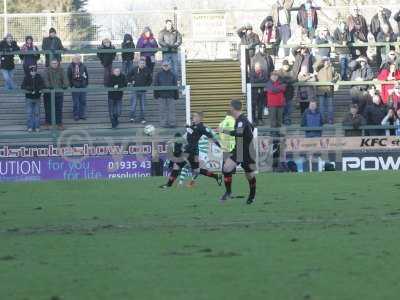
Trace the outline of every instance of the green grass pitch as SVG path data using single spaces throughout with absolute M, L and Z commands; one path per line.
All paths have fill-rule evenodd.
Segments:
M 40 300 L 44 299 L 81 300 L 137 299 L 186 300 L 262 299 L 275 300 L 348 300 L 399 300 L 400 290 L 400 183 L 398 173 L 333 173 L 319 174 L 264 174 L 258 176 L 258 195 L 256 205 L 244 206 L 245 199 L 237 198 L 223 205 L 216 201 L 223 192 L 213 181 L 203 177 L 195 189 L 175 188 L 169 191 L 162 191 L 157 188 L 165 179 L 148 179 L 141 181 L 96 181 L 0 184 L 0 300 Z M 236 195 L 247 196 L 247 184 L 242 174 L 234 177 L 234 191 Z

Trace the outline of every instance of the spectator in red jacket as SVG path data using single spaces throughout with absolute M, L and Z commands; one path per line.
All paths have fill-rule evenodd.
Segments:
M 267 104 L 270 112 L 271 122 L 271 128 L 278 128 L 282 126 L 283 120 L 283 109 L 285 105 L 285 97 L 286 85 L 282 84 L 279 78 L 279 75 L 277 71 L 271 73 L 270 79 L 266 85 L 266 99 L 269 99 Z
M 388 106 L 391 107 L 395 108 L 396 111 L 400 109 L 400 84 L 399 82 L 394 86 L 395 87 L 387 92 L 389 92 L 388 101 Z
M 396 68 L 396 64 L 392 63 L 386 68 L 382 69 L 378 75 L 378 80 L 385 81 L 389 81 L 400 80 L 400 70 Z M 385 104 L 388 102 L 389 95 L 389 91 L 394 89 L 394 84 L 382 84 L 381 92 L 382 100 Z

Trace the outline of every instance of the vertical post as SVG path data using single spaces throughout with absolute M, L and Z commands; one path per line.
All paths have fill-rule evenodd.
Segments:
M 3 37 L 5 37 L 8 32 L 8 19 L 7 4 L 7 0 L 3 0 L 3 10 L 4 16 L 3 14 L 4 28 L 4 32 Z
M 186 49 L 183 47 L 181 47 L 180 52 L 178 55 L 180 55 L 181 69 L 181 84 L 182 86 L 186 86 L 187 84 L 186 67 Z
M 55 95 L 55 91 L 53 88 L 51 91 L 51 125 L 52 125 L 51 127 L 54 134 L 56 123 L 56 107 L 55 109 L 56 102 Z
M 247 86 L 246 100 L 247 100 L 246 104 L 247 108 L 247 113 L 248 119 L 251 123 L 253 122 L 252 107 L 252 87 L 251 83 L 248 83 Z
M 186 87 L 185 85 L 185 98 L 186 116 L 186 123 L 188 126 L 191 122 L 191 94 L 190 92 L 191 88 L 188 84 Z
M 246 47 L 245 45 L 241 45 L 240 48 L 240 58 L 241 74 L 242 88 L 242 92 L 243 94 L 246 93 L 247 74 L 247 70 L 246 53 Z

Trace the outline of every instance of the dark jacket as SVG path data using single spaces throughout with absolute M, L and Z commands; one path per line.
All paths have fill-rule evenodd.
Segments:
M 267 77 L 267 75 L 264 70 L 260 70 L 262 71 L 259 73 L 258 73 L 253 70 L 251 70 L 250 73 L 250 83 L 255 84 L 264 84 L 264 87 L 256 87 L 252 88 L 252 92 L 258 94 L 264 93 L 264 89 L 265 85 L 269 79 L 269 77 Z M 253 98 L 257 96 L 253 95 Z
M 323 117 L 319 111 L 319 110 L 314 111 L 314 112 L 307 108 L 303 114 L 301 124 L 302 127 L 322 127 L 323 125 Z M 322 133 L 320 130 L 314 130 L 312 131 L 307 131 L 305 132 L 305 136 L 309 138 L 316 137 L 320 137 Z
M 354 117 L 352 113 L 348 113 L 344 118 L 342 124 L 346 127 L 351 127 L 354 129 L 346 129 L 345 131 L 345 135 L 346 137 L 353 136 L 361 136 L 363 131 L 359 129 L 360 127 L 365 125 L 366 123 L 365 118 L 360 114 L 356 114 Z
M 241 41 L 240 45 L 246 45 L 249 50 L 249 55 L 250 57 L 254 56 L 255 52 L 255 47 L 261 43 L 260 40 L 259 35 L 254 32 L 253 32 L 249 35 L 246 34 L 246 27 L 244 26 L 237 30 L 237 33 Z
M 109 87 L 118 88 L 123 88 L 127 86 L 127 81 L 125 75 L 121 73 L 119 76 L 115 76 L 113 73 L 111 76 L 110 81 L 107 86 Z M 108 94 L 109 99 L 114 100 L 122 100 L 124 93 L 123 91 L 109 91 Z
M 60 65 L 58 68 L 54 68 L 48 67 L 43 77 L 46 87 L 50 89 L 64 89 L 68 88 L 69 85 L 67 77 L 66 77 L 63 69 Z
M 351 78 L 352 81 L 356 80 L 358 78 L 362 78 L 364 82 L 365 81 L 369 81 L 374 79 L 374 73 L 372 69 L 368 64 L 362 69 L 361 68 L 360 64 L 357 62 L 352 61 L 351 64 L 350 63 L 352 69 Z M 354 65 L 354 69 L 353 67 Z
M 121 45 L 122 49 L 135 49 L 135 45 L 131 34 L 126 34 L 125 33 L 123 42 Z M 132 52 L 123 52 L 122 55 L 122 60 L 125 61 L 133 61 L 134 59 L 135 54 L 133 50 Z
M 349 16 L 347 20 L 347 26 L 348 26 L 351 37 L 354 42 L 360 41 L 363 42 L 368 42 L 368 28 L 367 23 L 365 19 L 362 15 L 359 15 L 355 17 L 353 16 Z
M 161 48 L 168 48 L 168 52 L 176 52 L 181 45 L 182 43 L 182 36 L 179 32 L 179 31 L 173 28 L 171 29 L 173 30 L 169 31 L 165 28 L 160 32 L 158 39 L 158 42 Z
M 77 64 L 73 62 L 69 65 L 67 72 L 68 79 L 71 87 L 78 88 L 85 88 L 88 86 L 89 82 L 89 76 L 87 68 L 83 63 L 79 63 L 78 66 L 79 69 L 77 73 L 76 70 Z
M 294 78 L 291 70 L 287 71 L 285 71 L 282 69 L 278 70 L 279 76 L 281 82 L 286 85 L 285 95 L 285 99 L 286 101 L 290 101 L 293 99 L 295 90 L 293 85 L 297 80 Z
M 378 105 L 374 103 L 370 103 L 372 104 L 367 105 L 364 112 L 364 117 L 366 121 L 366 125 L 370 125 L 380 126 L 382 121 L 385 117 L 387 113 L 387 109 L 385 105 Z M 373 130 L 368 130 L 367 134 L 371 136 L 378 136 L 385 135 L 385 130 L 377 129 L 371 129 Z
M 258 52 L 252 57 L 251 62 L 251 69 L 255 70 L 254 69 L 254 67 L 256 63 L 260 63 L 262 68 L 265 73 L 267 80 L 269 80 L 270 76 L 270 75 L 274 70 L 275 69 L 274 62 L 272 58 L 269 54 L 265 53 Z
M 110 52 L 112 53 L 97 53 L 97 57 L 99 58 L 101 63 L 104 67 L 108 67 L 111 66 L 116 56 L 116 53 L 114 52 Z M 103 50 L 109 50 L 114 49 L 116 48 L 112 45 L 111 44 L 108 48 L 103 42 L 102 45 L 98 47 L 98 49 Z
M 8 70 L 13 70 L 15 67 L 14 58 L 14 54 L 10 54 L 12 55 L 3 55 L 0 57 L 1 63 L 1 69 Z M 0 42 L 0 52 L 8 52 L 19 51 L 20 49 L 16 42 L 12 41 L 9 45 L 5 39 Z
M 370 26 L 370 30 L 373 35 L 374 35 L 376 41 L 377 39 L 378 33 L 381 31 L 382 27 L 378 14 L 375 14 L 371 20 Z M 384 9 L 383 20 L 389 27 L 390 28 L 390 32 L 393 32 L 392 25 L 391 27 L 390 21 L 391 11 L 387 9 Z
M 394 33 L 393 32 L 389 32 L 388 34 L 383 33 L 385 32 L 379 31 L 376 37 L 376 41 L 379 42 L 394 42 L 396 41 L 396 37 Z M 381 47 L 384 48 L 386 47 Z
M 400 34 L 400 10 L 393 16 L 395 17 L 393 17 L 396 22 L 397 22 L 398 27 L 398 31 Z
M 28 91 L 25 95 L 26 98 L 31 99 L 40 99 L 41 95 L 41 89 L 42 91 L 45 87 L 45 83 L 41 75 L 39 74 L 35 74 L 35 76 L 33 76 L 29 75 L 24 77 L 23 82 L 21 86 L 21 89 Z
M 332 44 L 333 42 L 333 40 L 331 36 L 329 35 L 325 38 L 323 38 L 319 36 L 316 37 L 314 42 L 318 45 L 322 45 L 326 44 L 328 46 L 325 48 L 316 48 L 315 55 L 322 58 L 323 57 L 330 57 L 331 50 L 331 46 L 328 44 Z
M 292 73 L 294 78 L 297 79 L 298 75 L 299 75 L 304 58 L 305 57 L 298 52 L 298 51 L 300 48 L 299 46 L 298 48 L 294 48 L 292 51 L 292 53 L 295 58 L 295 60 L 293 64 Z M 315 62 L 315 59 L 313 55 L 311 54 L 310 54 L 308 66 L 308 73 L 313 73 L 314 71 L 313 66 Z
M 62 42 L 59 37 L 56 36 L 52 38 L 52 37 L 48 36 L 50 37 L 45 37 L 42 42 L 42 50 L 54 50 L 52 51 L 59 50 L 66 50 L 63 45 Z M 45 55 L 46 61 L 46 66 L 49 66 L 50 59 L 50 55 L 48 54 Z M 61 61 L 61 54 L 55 54 L 51 56 L 59 61 Z
M 128 82 L 134 82 L 133 86 L 136 87 L 150 86 L 152 83 L 152 73 L 148 67 L 144 67 L 143 69 L 136 67 L 132 69 L 128 75 Z
M 336 28 L 333 35 L 333 41 L 338 44 L 345 44 L 349 46 L 347 47 L 337 47 L 335 50 L 336 53 L 340 55 L 347 55 L 351 54 L 350 47 L 350 45 L 349 44 L 353 42 L 351 35 L 347 27 L 344 31 L 343 33 L 339 28 Z
M 19 56 L 21 60 L 22 60 L 24 65 L 28 67 L 31 66 L 37 65 L 37 62 L 40 58 L 40 54 L 20 54 Z M 34 45 L 33 44 L 29 46 L 26 44 L 25 44 L 21 47 L 21 51 L 39 51 L 38 47 L 37 47 Z
M 299 10 L 297 16 L 297 24 L 302 27 L 306 29 L 308 29 L 308 25 L 307 24 L 308 22 L 307 17 L 307 13 L 306 9 L 305 4 L 302 4 L 299 8 Z M 318 24 L 318 20 L 317 11 L 315 7 L 311 7 L 312 15 L 312 28 L 315 29 L 317 28 Z
M 166 71 L 164 70 L 160 70 L 155 76 L 154 82 L 154 86 L 156 87 L 163 86 L 177 86 L 177 79 L 176 77 L 171 70 Z M 179 94 L 178 90 L 155 90 L 154 93 L 154 97 L 155 99 L 164 98 L 170 98 L 177 99 L 179 98 Z

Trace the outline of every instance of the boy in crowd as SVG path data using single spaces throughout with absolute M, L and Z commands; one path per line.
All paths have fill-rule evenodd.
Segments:
M 124 93 L 123 91 L 108 91 L 108 99 L 109 115 L 112 126 L 113 129 L 117 128 L 119 124 L 119 118 L 121 114 L 122 108 L 122 101 Z M 116 89 L 120 89 L 126 87 L 127 83 L 125 75 L 121 73 L 121 69 L 117 68 L 112 71 L 112 74 L 108 86 Z
M 146 65 L 145 57 L 141 57 L 137 67 L 133 68 L 128 75 L 128 81 L 129 85 L 133 85 L 135 87 L 149 87 L 152 83 L 152 74 L 150 70 Z M 133 91 L 131 98 L 131 107 L 130 120 L 132 123 L 138 120 L 141 124 L 145 124 L 146 122 L 144 115 L 146 95 L 146 90 L 146 89 Z M 139 104 L 140 110 L 140 115 L 139 119 L 136 119 L 136 110 L 137 104 Z
M 25 98 L 26 98 L 27 125 L 28 133 L 33 131 L 40 132 L 40 108 L 41 90 L 45 89 L 45 84 L 41 75 L 37 73 L 37 70 L 35 64 L 29 68 L 30 71 L 29 75 L 25 75 L 23 82 L 20 89 L 26 90 Z

